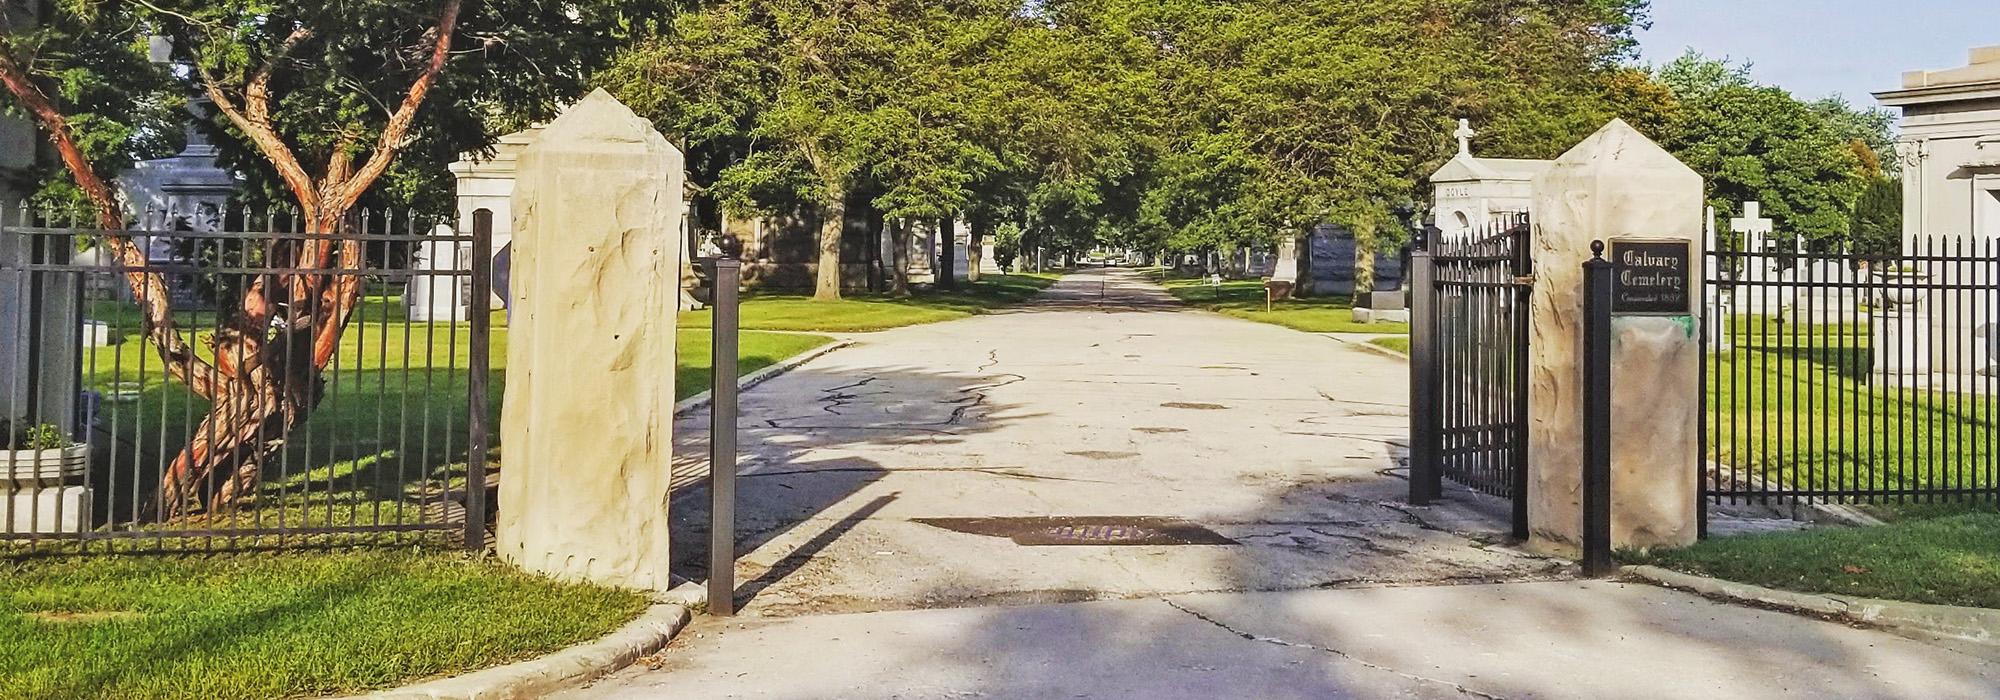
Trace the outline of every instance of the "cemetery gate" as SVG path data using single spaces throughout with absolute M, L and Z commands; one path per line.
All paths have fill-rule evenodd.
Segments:
M 1444 235 L 1434 228 L 1427 230 L 1412 256 L 1411 345 L 1411 501 L 1422 505 L 1441 496 L 1443 477 L 1485 494 L 1511 499 L 1514 536 L 1527 537 L 1527 492 L 1529 316 L 1533 277 L 1527 216 L 1506 215 L 1470 232 Z
M 2000 365 L 1994 361 L 2000 330 L 2000 246 L 1991 238 L 1921 235 L 1887 251 L 1857 252 L 1767 241 L 1772 224 L 1748 204 L 1746 217 L 1734 220 L 1735 241 L 1707 242 L 1702 374 L 1704 460 L 1700 466 L 1704 528 L 1718 510 L 1753 516 L 1802 515 L 1799 510 L 1829 504 L 2000 503 Z
M 126 230 L 99 231 L 90 218 L 32 212 L 0 212 L 0 386 L 0 474 L 8 491 L 0 502 L 0 549 L 47 547 L 69 552 L 194 551 L 421 543 L 485 546 L 489 429 L 498 402 L 490 402 L 490 215 L 468 222 L 484 231 L 454 232 L 407 213 L 355 213 L 332 234 L 306 232 L 300 216 L 280 210 L 236 211 L 207 207 L 197 213 L 147 212 Z M 418 297 L 463 299 L 447 309 L 412 302 Z M 106 251 L 110 240 L 129 242 L 130 256 Z

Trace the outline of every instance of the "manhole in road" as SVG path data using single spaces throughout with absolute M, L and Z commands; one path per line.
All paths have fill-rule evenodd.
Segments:
M 1234 545 L 1239 543 L 1203 526 L 1179 519 L 1154 517 L 1007 517 L 985 518 L 919 518 L 915 522 L 956 532 L 993 537 L 1005 537 L 1022 546 L 1143 546 Z

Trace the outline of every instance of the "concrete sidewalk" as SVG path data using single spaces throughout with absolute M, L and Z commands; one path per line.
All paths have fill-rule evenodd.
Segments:
M 1909 698 L 2000 698 L 2000 664 L 1876 632 L 1786 614 L 1735 607 L 1645 585 L 1598 582 L 1534 583 L 1195 595 L 1057 605 L 905 611 L 727 622 L 700 621 L 668 650 L 661 670 L 628 672 L 558 698 L 616 700 L 651 698 L 1129 698 L 1133 700 L 1391 698 Z

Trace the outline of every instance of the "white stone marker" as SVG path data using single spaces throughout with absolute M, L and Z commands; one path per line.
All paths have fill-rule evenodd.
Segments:
M 502 473 L 496 534 L 500 556 L 526 569 L 554 577 L 637 589 L 666 590 L 669 586 L 668 496 L 672 447 L 676 327 L 683 156 L 642 119 L 600 89 L 564 113 L 523 153 L 513 201 L 512 333 L 502 426 Z
M 1784 274 L 1774 258 L 1763 255 L 1736 258 L 1738 279 L 1755 285 L 1735 288 L 1732 306 L 1750 315 L 1762 315 L 1789 308 L 1788 296 L 1796 290 L 1784 284 Z M 1762 215 L 1761 202 L 1754 201 L 1743 202 L 1743 216 L 1731 219 L 1731 231 L 1738 234 L 1742 253 L 1770 254 L 1769 237 L 1775 230 L 1775 221 Z
M 1703 182 L 1700 176 L 1624 122 L 1615 120 L 1557 160 L 1550 170 L 1535 180 L 1533 256 L 1537 275 L 1531 307 L 1529 501 L 1533 548 L 1552 553 L 1575 554 L 1581 542 L 1583 429 L 1581 330 L 1584 301 L 1582 263 L 1591 257 L 1590 242 L 1625 238 L 1688 243 L 1690 262 L 1702 259 L 1692 249 L 1703 236 Z M 1699 392 L 1699 318 L 1622 315 L 1613 319 L 1612 382 L 1612 524 L 1614 547 L 1678 547 L 1692 544 L 1697 536 Z M 1690 283 L 1698 279 L 1699 270 L 1690 270 Z
M 1711 337 L 1709 350 L 1713 352 L 1731 352 L 1733 345 L 1729 325 L 1729 302 L 1725 301 L 1717 287 L 1698 280 L 1702 287 L 1706 317 L 1706 327 Z M 1703 277 L 1725 259 L 1714 254 L 1721 250 L 1716 224 L 1716 213 L 1713 205 L 1704 208 L 1703 224 L 1704 232 L 1704 249 L 1701 259 L 1705 267 Z

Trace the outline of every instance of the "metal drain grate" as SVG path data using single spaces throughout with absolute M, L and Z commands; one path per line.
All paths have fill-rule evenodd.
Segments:
M 961 533 L 995 537 L 1005 537 L 1022 546 L 1145 546 L 1234 545 L 1238 543 L 1203 526 L 1179 519 L 1154 517 L 1012 517 L 990 518 L 922 518 L 915 522 Z

